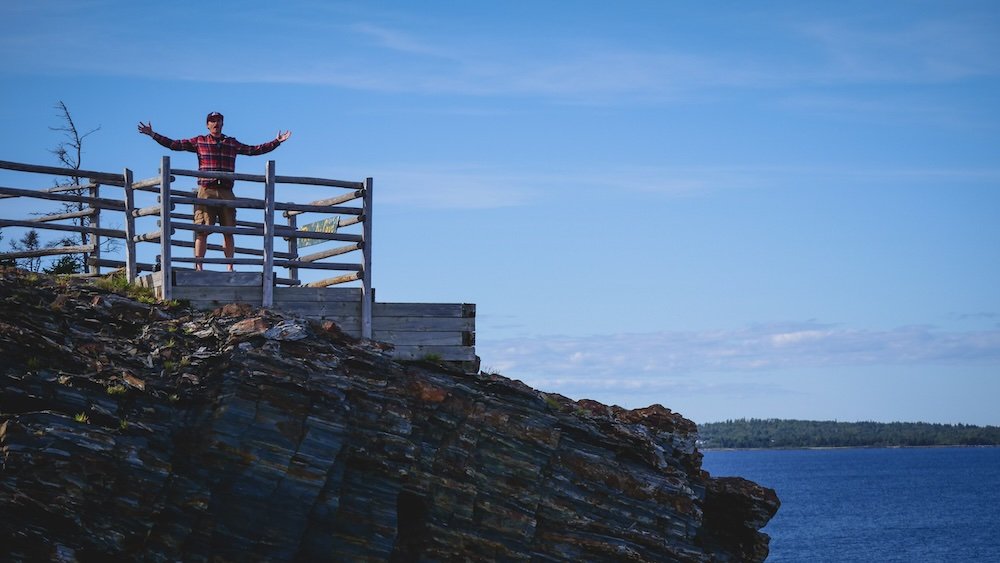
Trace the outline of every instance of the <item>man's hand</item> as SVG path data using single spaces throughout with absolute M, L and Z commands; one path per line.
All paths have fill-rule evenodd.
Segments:
M 153 130 L 151 126 L 151 122 L 143 123 L 140 121 L 138 125 L 138 129 L 139 133 L 147 135 L 152 136 Z
M 291 135 L 291 131 L 288 131 L 282 132 L 279 130 L 277 135 L 276 136 L 276 140 L 280 141 L 278 142 L 283 142 L 287 140 Z

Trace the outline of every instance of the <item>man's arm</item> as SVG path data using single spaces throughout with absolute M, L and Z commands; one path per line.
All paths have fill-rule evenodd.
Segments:
M 143 123 L 140 121 L 138 125 L 138 130 L 140 134 L 144 134 L 149 136 L 155 141 L 161 145 L 169 149 L 179 151 L 197 152 L 197 145 L 193 139 L 179 140 L 173 140 L 157 133 L 151 128 L 151 122 Z
M 237 141 L 237 152 L 240 154 L 249 155 L 251 156 L 264 154 L 272 151 L 291 136 L 291 131 L 280 132 L 280 129 L 275 138 L 270 142 L 254 146 L 245 145 Z

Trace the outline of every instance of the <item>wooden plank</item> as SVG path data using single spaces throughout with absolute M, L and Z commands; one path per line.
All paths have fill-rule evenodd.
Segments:
M 91 253 L 94 249 L 94 245 L 63 246 L 28 251 L 24 251 L 4 253 L 0 253 L 0 258 L 8 259 L 29 258 L 47 256 L 86 253 Z
M 363 209 L 356 207 L 334 206 L 318 206 L 306 204 L 299 204 L 287 203 L 276 203 L 276 210 L 288 211 L 311 212 L 333 214 L 356 215 L 363 215 Z
M 262 287 L 262 281 L 261 273 L 244 272 L 201 271 L 187 270 L 176 270 L 175 275 L 175 287 L 213 287 L 217 286 L 230 287 Z
M 245 254 L 255 256 L 263 256 L 263 250 L 243 247 L 235 247 L 234 250 L 236 255 Z M 192 241 L 172 240 L 172 245 L 180 247 L 193 248 L 194 244 Z M 222 252 L 224 249 L 222 245 L 214 244 L 206 244 L 206 249 L 210 251 L 217 251 Z M 276 252 L 274 256 L 282 258 L 287 258 L 286 253 L 282 252 Z
M 276 176 L 276 183 L 289 183 L 296 184 L 315 185 L 347 188 L 352 189 L 360 189 L 364 186 L 362 182 L 357 182 L 329 179 L 307 177 L 285 176 Z
M 101 181 L 113 182 L 120 181 L 118 174 L 57 167 L 33 165 L 4 161 L 0 161 L 0 168 L 25 172 L 39 173 L 72 177 L 93 179 Z
M 173 169 L 172 172 L 177 175 L 183 176 L 203 178 L 230 179 L 264 183 L 266 176 L 248 174 L 224 172 L 177 169 Z
M 296 302 L 276 302 L 273 307 L 278 310 L 298 315 L 309 317 L 329 317 L 333 316 L 352 317 L 357 318 L 360 314 L 360 304 L 356 302 L 337 302 L 319 303 L 298 301 Z
M 85 210 L 67 213 L 53 214 L 43 216 L 27 220 L 30 222 L 42 223 L 66 219 L 85 217 L 94 215 L 99 211 L 95 208 L 89 208 Z
M 212 233 L 225 233 L 237 235 L 258 236 L 263 234 L 262 228 L 234 227 L 201 225 L 180 223 L 174 223 L 172 228 L 176 229 Z
M 360 302 L 360 298 L 361 292 L 360 288 L 321 288 L 300 287 L 296 288 L 275 288 L 275 298 L 276 302 L 292 302 L 297 301 L 320 302 L 347 301 Z
M 475 331 L 475 318 L 444 318 L 422 317 L 372 317 L 373 330 L 390 331 Z
M 359 189 L 347 194 L 337 197 L 329 198 L 312 202 L 308 205 L 319 207 L 324 207 L 324 212 L 326 206 L 333 206 L 360 198 L 363 196 L 363 190 Z M 294 217 L 299 214 L 305 213 L 307 211 L 286 211 L 283 215 L 290 218 Z
M 67 195 L 45 191 L 5 187 L 0 187 L 0 194 L 15 196 L 66 202 L 85 203 L 93 207 L 117 211 L 124 211 L 124 202 L 117 200 L 106 198 L 96 198 L 88 196 Z
M 215 301 L 225 303 L 246 303 L 260 305 L 262 294 L 262 287 L 173 287 L 174 299 L 184 299 L 194 301 Z
M 475 304 L 453 303 L 383 303 L 376 302 L 374 305 L 373 314 L 378 317 L 454 317 L 458 318 L 475 317 Z
M 334 240 L 348 242 L 363 242 L 362 235 L 347 234 L 341 233 L 331 233 L 307 231 L 291 231 L 285 226 L 276 227 L 275 235 L 281 237 L 309 238 L 313 239 Z
M 359 242 L 354 244 L 348 245 L 324 251 L 310 254 L 300 257 L 300 262 L 313 262 L 327 258 L 348 253 L 361 249 L 363 247 Z M 294 216 L 288 219 L 293 220 Z M 290 245 L 291 243 L 292 239 L 290 239 Z
M 226 265 L 230 264 L 239 265 L 255 265 L 259 266 L 263 264 L 263 259 L 247 258 L 206 258 L 184 257 L 174 257 L 172 261 L 179 263 L 193 263 L 214 264 L 221 264 Z
M 353 273 L 325 279 L 309 283 L 306 287 L 328 287 L 330 286 L 359 280 L 362 276 L 358 271 Z
M 475 348 L 460 346 L 395 346 L 392 355 L 395 359 L 404 360 L 417 360 L 424 359 L 432 355 L 443 361 L 475 361 Z
M 362 267 L 360 264 L 346 263 L 307 262 L 303 261 L 285 260 L 276 260 L 274 264 L 275 266 L 288 268 L 291 267 L 307 269 L 326 270 L 351 271 L 361 271 Z
M 373 339 L 398 345 L 438 345 L 465 346 L 469 345 L 465 335 L 470 334 L 465 332 L 457 331 L 423 332 L 401 331 L 385 331 L 375 330 L 373 333 Z
M 175 204 L 204 205 L 223 207 L 243 208 L 254 209 L 264 209 L 265 205 L 263 200 L 248 198 L 222 199 L 189 197 L 179 196 L 172 199 Z
M 106 237 L 124 239 L 126 235 L 123 230 L 107 229 L 103 229 L 92 227 L 73 225 L 42 223 L 28 221 L 0 219 L 0 227 L 23 227 L 48 230 L 52 230 L 74 232 L 81 232 L 100 235 Z

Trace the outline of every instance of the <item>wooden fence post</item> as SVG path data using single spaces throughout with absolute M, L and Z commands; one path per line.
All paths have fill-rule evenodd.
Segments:
M 298 246 L 298 238 L 293 235 L 288 238 L 288 252 L 291 256 L 290 260 L 297 261 L 299 260 Z M 290 231 L 293 233 L 297 230 L 297 214 L 292 214 L 287 216 L 287 225 Z M 294 280 L 298 280 L 299 268 L 291 265 L 288 269 L 290 279 Z
M 134 284 L 136 277 L 135 232 L 135 218 L 133 214 L 134 207 L 133 172 L 126 167 L 123 172 L 124 182 L 125 208 L 125 229 L 126 263 L 125 267 L 126 271 L 126 278 L 129 284 Z
M 373 179 L 369 176 L 364 183 L 363 210 L 363 265 L 361 315 L 361 338 L 372 339 L 372 314 L 374 297 L 372 292 L 372 195 Z
M 171 245 L 172 231 L 170 213 L 171 215 L 171 201 L 170 160 L 170 156 L 163 156 L 161 160 L 160 173 L 160 203 L 161 207 L 160 220 L 160 231 L 161 253 L 160 259 L 162 300 L 172 300 L 172 286 L 173 282 L 171 262 Z
M 262 279 L 263 288 L 262 295 L 262 307 L 273 307 L 274 277 L 274 227 L 275 203 L 275 160 L 269 160 L 266 165 L 265 180 L 263 238 L 264 238 L 263 247 L 264 259 Z
M 90 275 L 100 275 L 101 242 L 100 237 L 95 231 L 89 238 L 91 243 L 93 243 L 93 250 L 90 257 L 92 264 L 88 267 Z M 91 220 L 91 225 L 97 229 L 100 229 L 100 208 L 89 204 L 87 205 L 94 210 Z M 95 199 L 99 198 L 100 192 L 100 184 L 93 180 L 89 180 L 92 184 L 90 190 L 90 195 Z M 84 223 L 81 218 L 81 225 Z

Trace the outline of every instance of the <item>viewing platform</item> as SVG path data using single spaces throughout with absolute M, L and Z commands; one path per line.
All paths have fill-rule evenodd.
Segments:
M 62 232 L 62 245 L 0 252 L 0 260 L 36 260 L 51 256 L 80 256 L 88 271 L 77 275 L 100 276 L 103 268 L 121 269 L 129 282 L 153 288 L 158 298 L 183 300 L 200 309 L 212 309 L 228 303 L 244 303 L 273 309 L 311 319 L 333 321 L 345 334 L 392 344 L 394 357 L 403 360 L 427 359 L 451 363 L 474 373 L 480 364 L 475 352 L 475 305 L 462 303 L 377 303 L 372 285 L 372 178 L 356 181 L 276 175 L 274 160 L 267 161 L 263 175 L 211 172 L 171 168 L 170 157 L 163 156 L 158 177 L 135 181 L 129 168 L 118 174 L 0 161 L 0 170 L 10 171 L 16 180 L 44 175 L 70 179 L 66 184 L 51 188 L 0 187 L 0 199 L 23 198 L 62 203 L 65 212 L 54 212 L 25 219 L 0 219 L 9 241 L 13 232 L 30 230 Z M 236 240 L 234 258 L 219 257 L 223 246 L 209 243 L 207 256 L 199 262 L 206 267 L 235 266 L 238 272 L 191 269 L 197 258 L 175 255 L 176 248 L 194 248 L 194 242 L 174 236 L 180 231 L 232 234 Z M 198 199 L 194 178 L 222 178 L 236 181 L 236 193 L 263 192 L 262 197 L 227 200 Z M 235 227 L 197 225 L 192 220 L 195 202 L 240 209 Z M 275 195 L 309 194 L 308 203 L 295 203 Z M 340 245 L 302 255 L 302 249 L 327 243 Z M 121 190 L 119 199 L 103 196 L 101 190 Z M 191 179 L 189 185 L 177 187 L 178 177 Z M 332 273 L 332 277 L 313 279 L 317 273 Z M 102 224 L 115 223 L 125 228 L 104 228 Z M 338 263 L 328 259 L 343 256 Z M 300 218 L 311 219 L 300 226 Z

